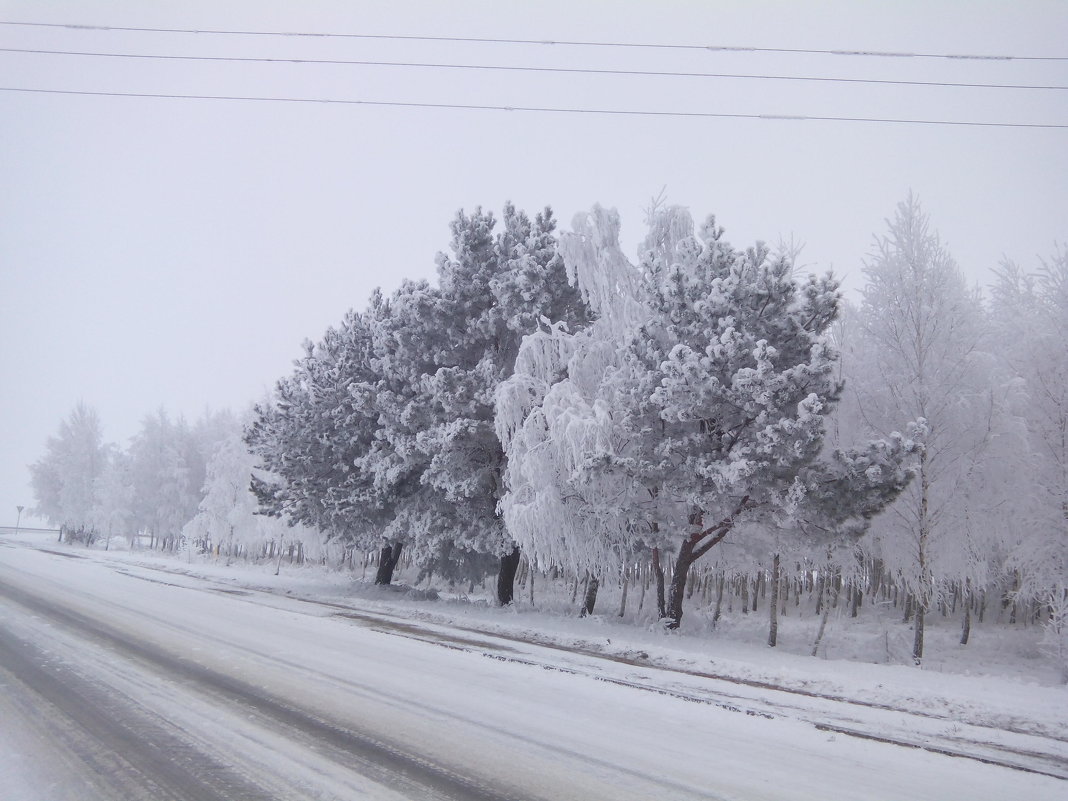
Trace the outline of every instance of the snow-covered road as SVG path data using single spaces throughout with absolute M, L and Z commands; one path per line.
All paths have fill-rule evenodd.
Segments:
M 1064 745 L 1013 732 L 972 733 L 967 725 L 776 691 L 614 662 L 423 623 L 413 624 L 376 612 L 238 589 L 201 579 L 0 541 L 0 797 L 13 801 L 121 799 L 643 799 L 954 799 L 1063 799 L 1068 783 L 1050 776 L 842 734 L 848 728 L 893 739 L 956 738 L 960 752 L 971 752 L 986 739 L 991 753 L 1036 752 L 1028 768 L 1057 775 Z

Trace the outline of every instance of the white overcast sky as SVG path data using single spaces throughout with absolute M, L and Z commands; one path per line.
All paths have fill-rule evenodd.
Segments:
M 116 97 L 0 91 L 0 523 L 14 522 L 16 504 L 33 506 L 27 468 L 79 399 L 98 409 L 108 439 L 125 447 L 144 415 L 160 407 L 193 420 L 206 408 L 241 410 L 288 372 L 304 338 L 316 338 L 379 285 L 390 291 L 405 277 L 433 277 L 435 253 L 448 245 L 448 223 L 459 208 L 552 205 L 562 226 L 594 202 L 619 208 L 631 250 L 641 237 L 641 211 L 660 190 L 699 218 L 714 212 L 736 246 L 791 237 L 806 244 L 801 261 L 815 271 L 832 268 L 856 289 L 872 239 L 910 189 L 916 192 L 963 270 L 981 284 L 1004 255 L 1031 266 L 1068 238 L 1068 130 L 755 119 L 652 117 L 240 101 Z M 136 1 L 0 0 L 0 20 L 94 26 L 334 33 L 980 55 L 1067 56 L 1068 2 L 670 2 L 518 2 Z M 312 98 L 421 103 L 1068 124 L 1068 91 L 340 65 L 129 59 L 1 51 L 0 87 L 93 92 Z M 1068 61 L 947 59 L 346 38 L 158 33 L 0 25 L 0 48 L 234 58 L 361 60 L 1068 86 Z

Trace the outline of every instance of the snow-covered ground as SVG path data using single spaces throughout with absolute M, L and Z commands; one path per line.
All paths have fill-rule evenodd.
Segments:
M 353 720 L 425 760 L 518 798 L 991 798 L 1064 798 L 1068 773 L 1068 692 L 1037 647 L 1038 630 L 979 626 L 967 651 L 950 645 L 956 627 L 935 625 L 925 669 L 886 663 L 899 632 L 876 614 L 858 622 L 832 619 L 825 658 L 806 657 L 816 621 L 785 618 L 776 650 L 762 646 L 764 615 L 732 616 L 712 634 L 693 610 L 680 634 L 615 622 L 611 613 L 582 620 L 563 611 L 567 599 L 537 612 L 524 603 L 502 610 L 477 597 L 427 599 L 425 593 L 372 587 L 338 571 L 312 567 L 234 564 L 143 552 L 87 550 L 27 535 L 0 538 L 0 586 L 70 608 L 131 640 L 186 659 L 215 676 L 233 676 L 331 720 Z M 43 627 L 7 613 L 1 623 L 80 680 L 103 681 L 185 732 L 195 732 L 199 747 L 273 787 L 274 797 L 395 797 L 398 789 L 340 768 L 321 747 L 266 742 L 281 736 L 248 723 L 243 712 L 214 706 L 197 696 L 169 694 L 174 677 L 159 679 L 118 661 L 104 640 L 83 641 L 72 628 L 47 619 Z M 69 792 L 79 767 L 68 759 L 50 762 L 54 788 L 43 792 L 41 755 L 50 741 L 13 694 L 0 701 L 0 796 L 27 801 L 94 796 Z M 0 593 L 5 614 L 19 604 Z M 619 602 L 606 593 L 603 608 Z

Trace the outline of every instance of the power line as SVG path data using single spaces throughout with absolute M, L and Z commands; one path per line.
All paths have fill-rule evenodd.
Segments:
M 0 52 L 30 54 L 131 59 L 250 63 L 335 65 L 524 72 L 628 76 L 771 80 L 860 84 L 962 88 L 1045 90 L 1068 90 L 1068 85 L 1046 85 L 958 82 L 784 75 L 614 69 L 525 66 L 367 60 L 180 55 L 164 54 L 142 54 L 0 47 Z
M 996 122 L 891 118 L 740 113 L 689 111 L 663 111 L 632 109 L 602 109 L 555 107 L 388 101 L 330 98 L 312 98 L 119 92 L 50 89 L 15 87 L 0 87 L 0 91 L 8 92 L 84 96 L 195 100 L 301 103 L 306 104 L 331 104 L 424 109 L 445 109 L 566 114 L 657 117 L 676 118 L 710 118 L 799 121 L 842 122 L 1003 128 L 1068 129 L 1068 124 Z
M 993 61 L 1068 61 L 1068 56 L 1005 55 L 991 54 L 965 54 L 847 49 L 776 48 L 751 46 L 613 42 L 560 40 L 536 40 L 505 38 L 398 35 L 276 31 L 164 28 L 93 25 L 15 21 L 0 21 L 0 25 L 71 29 L 76 30 L 126 32 L 284 37 L 332 38 L 375 40 L 414 41 L 494 44 L 679 50 L 738 53 L 770 53 L 828 55 L 858 57 L 918 58 Z

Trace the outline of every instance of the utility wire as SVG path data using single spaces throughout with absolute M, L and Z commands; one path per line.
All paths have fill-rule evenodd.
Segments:
M 468 70 L 602 75 L 767 80 L 960 88 L 1045 90 L 1068 90 L 1068 85 L 1045 85 L 877 79 L 838 77 L 672 71 L 524 66 L 368 60 L 214 56 L 156 54 L 141 54 L 0 47 L 0 52 L 27 54 L 132 59 L 214 62 L 300 64 L 391 67 Z
M 568 114 L 687 118 L 719 118 L 769 120 L 848 122 L 942 126 L 1048 129 L 1068 129 L 1068 124 L 1025 123 L 835 116 L 822 116 L 686 111 L 663 111 L 628 109 L 602 109 L 555 107 L 388 101 L 329 98 L 313 98 L 119 92 L 49 89 L 17 87 L 0 87 L 0 91 L 9 92 L 102 97 L 121 97 L 163 99 L 268 102 L 315 104 L 332 104 L 425 109 L 447 109 Z
M 780 48 L 745 46 L 610 42 L 558 40 L 537 40 L 502 38 L 333 33 L 165 28 L 93 25 L 65 23 L 50 23 L 0 20 L 0 25 L 71 29 L 76 30 L 157 33 L 283 37 L 333 38 L 373 40 L 412 41 L 523 45 L 682 50 L 741 53 L 809 54 L 860 57 L 924 58 L 937 59 L 995 61 L 1068 61 L 1068 56 L 971 54 L 833 49 Z

